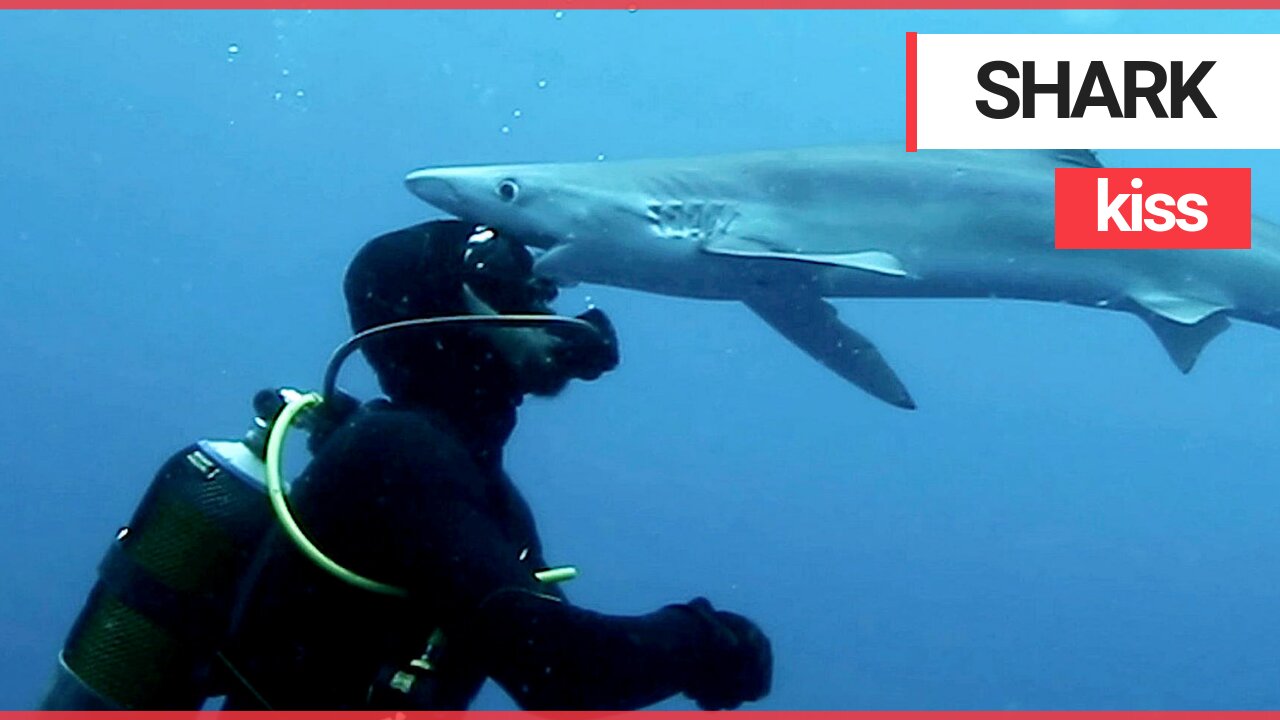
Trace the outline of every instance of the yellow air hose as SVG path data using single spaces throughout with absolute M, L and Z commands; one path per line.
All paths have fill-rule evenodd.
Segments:
M 340 565 L 322 552 L 306 535 L 293 517 L 288 505 L 282 477 L 283 449 L 286 436 L 297 416 L 305 411 L 323 404 L 324 400 L 320 393 L 297 394 L 289 400 L 277 416 L 268 435 L 265 454 L 266 481 L 269 498 L 275 514 L 286 534 L 300 551 L 320 568 L 347 584 L 376 593 L 398 597 L 407 597 L 407 590 L 362 576 Z M 572 580 L 579 574 L 574 566 L 563 566 L 536 571 L 533 576 L 540 582 L 550 584 Z
M 276 516 L 286 533 L 302 553 L 318 566 L 343 582 L 368 591 L 391 596 L 404 597 L 409 594 L 405 589 L 373 580 L 351 571 L 332 560 L 310 541 L 292 516 L 287 501 L 282 478 L 283 447 L 285 439 L 292 423 L 300 413 L 323 403 L 323 398 L 317 393 L 300 394 L 288 402 L 281 411 L 272 425 L 267 442 L 265 455 L 266 481 L 269 498 Z

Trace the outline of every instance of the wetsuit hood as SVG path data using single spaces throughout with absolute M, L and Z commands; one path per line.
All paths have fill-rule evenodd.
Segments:
M 368 341 L 362 349 L 385 394 L 394 405 L 423 407 L 446 418 L 465 437 L 500 447 L 515 425 L 515 411 L 524 396 L 515 371 L 481 331 L 466 326 L 440 329 L 396 332 Z M 380 235 L 367 243 L 352 260 L 343 285 L 353 331 L 358 332 L 380 325 L 416 318 L 471 314 L 473 301 L 468 301 L 468 267 L 464 257 L 476 226 L 457 220 L 438 220 Z M 513 246 L 507 252 L 528 255 L 523 246 Z

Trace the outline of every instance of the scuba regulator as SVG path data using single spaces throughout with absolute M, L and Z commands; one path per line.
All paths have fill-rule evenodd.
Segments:
M 359 401 L 336 388 L 341 364 L 369 338 L 392 332 L 448 326 L 553 327 L 573 332 L 589 332 L 598 342 L 603 334 L 590 319 L 547 315 L 469 315 L 414 319 L 373 327 L 350 338 L 335 351 L 325 372 L 322 393 L 304 393 L 288 388 L 260 391 L 254 399 L 255 418 L 241 440 L 199 440 L 171 456 L 158 471 L 127 525 L 119 529 L 98 568 L 98 577 L 58 656 L 53 680 L 40 705 L 40 710 L 95 710 L 200 709 L 208 698 L 219 694 L 220 680 L 227 677 L 253 689 L 221 652 L 230 634 L 239 599 L 260 545 L 274 526 L 279 526 L 309 560 L 343 582 L 377 593 L 404 597 L 406 590 L 365 577 L 334 562 L 310 541 L 290 512 L 281 464 L 285 437 L 294 425 L 310 433 L 314 445 L 358 411 Z M 428 651 L 410 669 L 393 671 L 387 679 L 391 689 L 408 696 L 414 692 L 415 671 L 428 670 L 431 648 L 440 642 L 439 632 L 424 641 Z M 576 577 L 576 569 L 567 566 L 534 574 L 542 582 L 559 582 Z

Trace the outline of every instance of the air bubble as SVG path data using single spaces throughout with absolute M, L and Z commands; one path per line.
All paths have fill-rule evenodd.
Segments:
M 517 109 L 513 110 L 513 116 L 514 118 L 518 118 L 522 117 L 522 112 L 520 109 Z
M 305 94 L 304 90 L 300 89 L 295 92 L 295 96 L 299 98 L 301 98 L 305 96 Z
M 230 54 L 234 55 L 240 53 L 240 47 L 236 44 L 233 43 L 228 46 L 227 51 Z
M 274 92 L 273 96 L 275 100 L 281 100 L 283 97 L 283 92 L 277 91 L 275 92 Z
M 596 156 L 596 160 L 599 161 L 604 161 L 606 157 L 605 154 L 601 153 Z
M 504 134 L 509 134 L 510 132 L 510 127 L 505 125 L 501 127 L 501 132 Z
M 537 87 L 540 89 L 545 89 L 549 83 L 544 79 L 540 79 L 537 83 Z
M 554 18 L 557 20 L 561 20 L 564 16 L 564 12 L 559 10 L 554 12 Z
M 286 68 L 281 70 L 281 75 L 286 77 L 290 75 L 290 70 Z

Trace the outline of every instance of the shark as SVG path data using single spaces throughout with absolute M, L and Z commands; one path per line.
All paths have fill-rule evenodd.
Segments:
M 1236 319 L 1280 328 L 1280 226 L 1254 217 L 1249 250 L 1059 250 L 1054 245 L 1054 171 L 1060 167 L 1102 167 L 1097 155 L 1089 150 L 904 151 L 900 145 L 801 148 L 668 159 L 427 167 L 408 173 L 404 183 L 415 196 L 447 213 L 508 233 L 538 251 L 535 271 L 563 285 L 597 284 L 685 298 L 740 302 L 798 348 L 870 395 L 898 408 L 915 409 L 916 401 L 873 341 L 843 321 L 830 300 L 842 298 L 933 298 L 1022 300 L 1059 303 L 1132 314 L 1149 326 L 1178 370 L 1190 373 L 1205 347 Z

